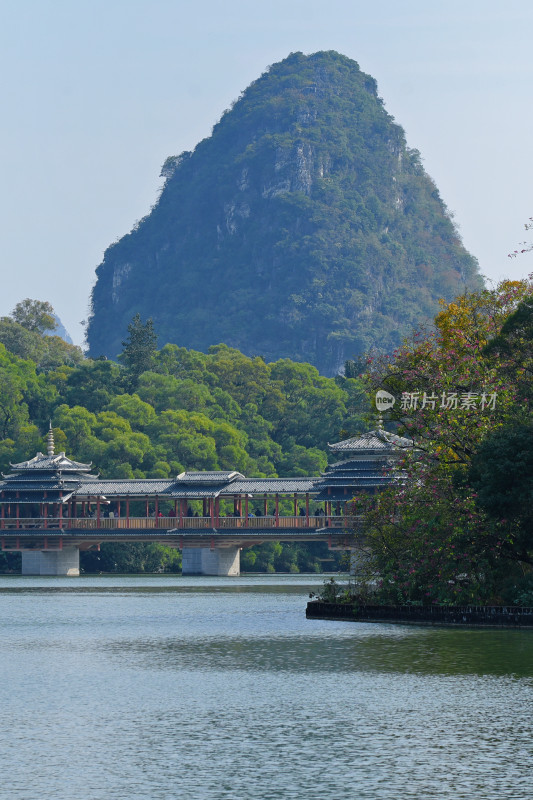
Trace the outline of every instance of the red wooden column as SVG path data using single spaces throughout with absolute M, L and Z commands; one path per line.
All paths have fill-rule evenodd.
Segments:
M 275 527 L 278 528 L 279 526 L 279 496 L 276 492 L 275 497 Z
M 100 525 L 100 515 L 101 517 L 100 511 L 101 513 L 100 504 L 100 498 L 98 495 L 97 500 L 97 526 L 99 529 Z
M 310 523 L 309 518 L 309 493 L 306 493 L 305 499 L 306 507 L 306 525 L 308 528 Z
M 294 516 L 296 517 L 298 516 L 297 497 L 297 493 L 294 493 Z
M 264 516 L 267 516 L 268 512 L 268 502 L 267 495 L 265 492 L 264 497 Z
M 180 528 L 183 527 L 183 501 L 181 498 L 179 501 L 179 524 Z
M 63 526 L 63 506 L 62 502 L 59 502 L 59 526 L 61 530 Z M 61 501 L 63 494 L 61 490 L 59 494 L 60 496 L 60 501 Z
M 215 515 L 216 525 L 218 528 L 220 516 L 220 499 L 218 496 L 215 500 Z
M 44 501 L 43 506 L 44 527 L 46 530 L 47 528 L 47 514 L 48 504 Z M 43 497 L 46 502 L 47 495 L 46 491 L 44 491 L 43 496 Z M 2 514 L 3 512 L 3 506 L 2 508 Z
M 129 527 L 129 497 L 127 497 L 126 500 L 126 527 L 130 528 Z
M 159 499 L 157 495 L 156 494 L 155 501 L 155 527 L 159 527 L 159 520 L 158 516 L 159 508 Z
M 18 501 L 19 497 L 19 493 L 17 490 L 16 495 L 17 500 L 16 507 L 16 528 L 19 529 L 19 505 Z
M 120 499 L 121 498 L 117 499 L 117 511 L 116 515 L 119 519 L 121 515 L 121 503 Z
M 248 498 L 248 494 L 246 494 L 245 497 L 245 527 L 248 527 L 249 520 L 248 516 L 249 510 Z
M 211 519 L 211 523 L 212 527 L 215 527 L 214 522 L 214 500 L 211 496 L 211 498 L 209 498 L 209 514 Z

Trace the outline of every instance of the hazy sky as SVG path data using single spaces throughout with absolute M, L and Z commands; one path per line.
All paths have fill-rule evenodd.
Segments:
M 148 213 L 162 183 L 159 173 L 166 156 L 193 149 L 242 90 L 271 64 L 296 51 L 338 50 L 376 78 L 387 109 L 406 132 L 408 146 L 420 149 L 425 167 L 457 221 L 465 244 L 489 278 L 524 277 L 533 270 L 533 252 L 513 260 L 506 256 L 526 236 L 522 226 L 533 213 L 533 57 L 532 53 L 533 3 L 529 0 L 380 0 L 271 0 L 261 3 L 244 0 L 0 0 L 0 69 L 2 77 L 2 124 L 0 128 L 0 241 L 3 276 L 0 315 L 8 314 L 23 297 L 50 300 L 75 341 L 81 344 L 95 270 L 106 247 Z

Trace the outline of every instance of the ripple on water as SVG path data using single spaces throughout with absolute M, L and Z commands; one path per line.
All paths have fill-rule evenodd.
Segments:
M 10 800 L 136 798 L 196 800 L 268 800 L 275 798 L 390 800 L 448 798 L 530 800 L 533 638 L 532 632 L 435 629 L 304 620 L 306 590 L 296 593 L 256 581 L 229 593 L 207 583 L 182 592 L 171 586 L 123 585 L 114 577 L 115 586 L 90 586 L 91 591 L 3 592 L 0 645 L 3 697 L 0 707 L 0 763 L 10 766 L 2 780 Z

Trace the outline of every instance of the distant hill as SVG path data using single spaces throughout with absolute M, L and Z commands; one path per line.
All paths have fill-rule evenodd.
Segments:
M 166 181 L 154 209 L 131 232 L 109 247 L 98 269 L 88 330 L 90 355 L 116 357 L 134 313 L 153 318 L 161 347 L 168 342 L 203 351 L 219 341 L 270 361 L 283 357 L 312 362 L 327 376 L 339 371 L 344 361 L 374 346 L 391 351 L 411 329 L 434 316 L 439 298 L 450 299 L 465 289 L 481 287 L 476 261 L 465 251 L 436 187 L 423 169 L 418 152 L 407 148 L 403 130 L 385 110 L 374 79 L 360 70 L 357 63 L 335 52 L 321 52 L 308 56 L 298 53 L 273 66 L 248 88 L 195 150 L 167 159 L 161 172 Z
M 54 336 L 60 336 L 63 340 L 69 344 L 73 344 L 72 338 L 63 324 L 60 318 L 57 314 L 53 313 L 52 315 L 56 322 L 57 328 L 53 331 L 45 331 L 43 335 Z

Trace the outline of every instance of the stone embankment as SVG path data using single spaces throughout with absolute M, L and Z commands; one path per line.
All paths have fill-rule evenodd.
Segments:
M 423 625 L 489 627 L 533 628 L 533 607 L 497 606 L 465 606 L 461 607 L 447 606 L 366 606 L 355 603 L 330 603 L 319 601 L 312 601 L 307 604 L 306 615 L 307 619 L 319 619 L 376 622 Z

